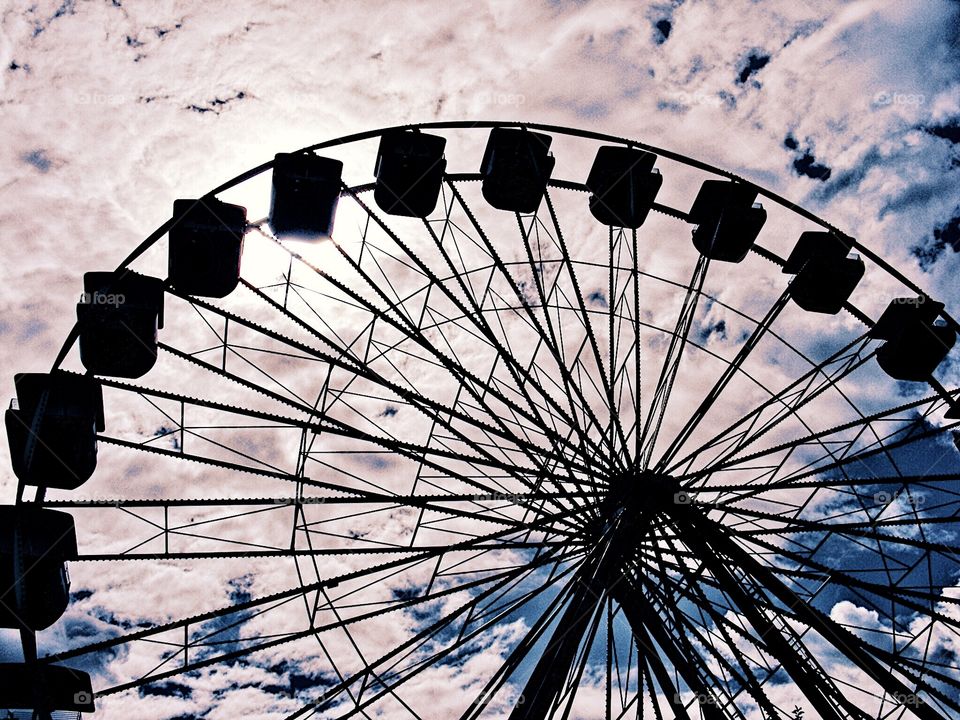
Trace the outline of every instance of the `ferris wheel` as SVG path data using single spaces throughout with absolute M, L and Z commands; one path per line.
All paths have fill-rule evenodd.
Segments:
M 959 326 L 946 307 L 958 298 L 932 298 L 868 246 L 765 188 L 679 153 L 596 132 L 528 123 L 447 122 L 377 129 L 281 154 L 199 197 L 175 200 L 172 215 L 113 270 L 85 272 L 76 323 L 49 373 L 19 374 L 5 424 L 19 486 L 15 505 L 0 508 L 0 626 L 19 631 L 24 661 L 0 666 L 0 705 L 14 717 L 66 717 L 99 709 L 113 717 L 161 700 L 185 717 L 202 716 L 200 699 L 226 705 L 240 695 L 265 718 L 601 718 L 823 720 L 937 719 L 960 716 L 958 551 L 960 392 L 950 354 Z

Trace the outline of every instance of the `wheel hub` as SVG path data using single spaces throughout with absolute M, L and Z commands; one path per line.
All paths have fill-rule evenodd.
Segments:
M 668 475 L 647 470 L 641 471 L 631 469 L 611 478 L 608 492 L 601 504 L 600 520 L 597 530 L 596 541 L 609 543 L 615 555 L 624 557 L 633 555 L 655 524 L 658 517 L 675 514 L 678 508 L 690 504 L 689 496 L 681 490 L 677 479 Z

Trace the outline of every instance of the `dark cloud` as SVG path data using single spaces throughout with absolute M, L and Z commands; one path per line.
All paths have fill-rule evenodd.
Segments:
M 882 218 L 889 213 L 906 211 L 915 206 L 925 204 L 942 196 L 945 189 L 939 180 L 932 182 L 915 184 L 908 187 L 902 192 L 885 203 L 877 215 Z
M 657 102 L 657 111 L 668 112 L 678 114 L 683 114 L 689 110 L 689 108 L 681 102 L 672 100 L 661 100 Z
M 24 162 L 34 167 L 42 173 L 48 172 L 53 164 L 47 153 L 46 149 L 39 148 L 23 154 L 22 159 Z
M 388 468 L 394 463 L 383 454 L 365 453 L 360 453 L 355 458 L 356 462 L 372 470 L 383 470 Z
M 741 63 L 737 81 L 738 84 L 745 84 L 747 80 L 766 66 L 771 61 L 771 56 L 759 51 L 753 51 Z
M 17 336 L 19 341 L 28 341 L 39 337 L 48 329 L 48 324 L 43 320 L 39 318 L 32 318 L 25 321 L 20 328 Z
M 817 162 L 815 157 L 811 152 L 807 151 L 794 160 L 793 166 L 798 175 L 804 176 L 824 182 L 830 178 L 832 172 L 831 168 L 824 164 Z
M 232 604 L 249 602 L 252 596 L 250 590 L 253 584 L 253 576 L 247 573 L 246 575 L 232 579 L 229 583 L 231 590 L 229 597 Z
M 608 308 L 608 302 L 605 293 L 599 290 L 595 290 L 587 296 L 587 300 L 591 303 L 599 306 L 603 308 Z
M 792 166 L 795 172 L 800 176 L 807 177 L 825 182 L 831 177 L 832 169 L 825 164 L 817 161 L 808 142 L 801 150 L 801 145 L 797 139 L 788 133 L 783 142 L 784 147 L 794 152 L 795 156 Z
M 654 23 L 654 27 L 657 32 L 655 37 L 655 41 L 658 44 L 663 44 L 669 37 L 672 30 L 672 22 L 668 19 L 664 18 L 659 20 Z
M 338 680 L 334 675 L 321 672 L 310 672 L 305 670 L 294 660 L 283 660 L 278 663 L 262 668 L 267 672 L 278 677 L 275 682 L 243 685 L 237 687 L 255 687 L 263 692 L 273 695 L 286 695 L 294 697 L 305 691 L 321 691 L 336 684 Z M 229 688 L 233 690 L 238 688 Z
M 394 599 L 400 601 L 409 600 L 420 595 L 421 591 L 415 587 L 400 587 L 391 589 L 391 593 Z
M 572 108 L 574 112 L 578 117 L 586 119 L 600 119 L 608 115 L 610 111 L 607 103 L 600 101 L 594 101 L 583 103 L 574 103 Z
M 143 697 L 151 695 L 156 696 L 171 697 L 175 697 L 183 699 L 190 699 L 193 693 L 192 689 L 187 685 L 173 681 L 167 681 L 160 683 L 154 683 L 139 687 L 139 695 Z
M 89 609 L 83 606 L 76 608 L 68 608 L 67 614 L 54 626 L 55 630 L 40 639 L 40 650 L 42 654 L 50 654 L 90 642 L 107 640 L 120 635 L 122 629 L 131 627 L 130 623 L 121 623 L 110 613 L 99 607 Z M 72 666 L 96 676 L 107 674 L 108 670 L 114 663 L 122 661 L 128 656 L 129 646 L 119 645 L 88 654 L 71 662 Z
M 921 244 L 911 248 L 911 252 L 918 260 L 923 269 L 929 269 L 944 253 L 948 248 L 954 252 L 960 252 L 960 205 L 954 211 L 953 217 L 933 230 L 931 237 Z
M 157 38 L 162 39 L 170 33 L 183 27 L 183 22 L 178 22 L 170 27 L 165 27 L 155 26 L 151 28 L 155 34 Z
M 47 18 L 43 19 L 38 19 L 34 18 L 33 37 L 37 37 L 42 33 L 56 20 L 65 16 L 75 14 L 76 6 L 76 0 L 62 0 L 61 4 L 57 7 L 53 14 Z M 31 5 L 29 12 L 35 15 L 37 11 L 37 5 Z
M 237 91 L 234 95 L 223 98 L 218 96 L 203 103 L 192 103 L 183 108 L 200 114 L 211 113 L 218 115 L 229 105 L 238 101 L 241 101 L 249 97 L 248 93 L 244 91 Z
M 700 344 L 706 343 L 710 338 L 715 337 L 721 340 L 727 339 L 727 329 L 725 321 L 721 320 L 701 328 L 698 333 L 698 339 Z
M 572 111 L 578 118 L 587 119 L 601 119 L 609 114 L 610 108 L 607 102 L 600 100 L 587 100 L 580 98 L 559 98 L 555 101 L 557 106 Z
M 960 144 L 960 117 L 941 124 L 935 125 L 929 125 L 922 128 L 928 133 L 939 138 L 945 139 L 954 144 Z
M 814 193 L 814 198 L 821 202 L 827 202 L 833 199 L 843 191 L 852 188 L 857 188 L 871 169 L 883 163 L 885 159 L 877 147 L 872 147 L 856 160 L 851 168 L 837 173 L 831 182 L 824 185 Z
M 228 653 L 243 647 L 243 643 L 241 639 L 241 631 L 246 622 L 254 615 L 249 609 L 230 613 L 207 621 L 196 631 L 211 640 L 215 645 L 198 648 L 198 658 L 223 653 Z M 228 583 L 230 590 L 228 597 L 231 605 L 236 605 L 250 601 L 252 597 L 253 575 L 249 574 L 231 579 Z M 245 664 L 245 659 L 237 661 L 230 661 L 226 664 Z
M 575 10 L 587 4 L 590 0 L 547 0 L 548 5 L 560 11 Z

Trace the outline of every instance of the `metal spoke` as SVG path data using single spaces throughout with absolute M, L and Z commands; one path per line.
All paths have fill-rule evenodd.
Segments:
M 729 364 L 693 414 L 658 461 L 657 469 L 663 471 L 707 414 L 727 386 L 777 318 L 789 300 L 789 293 L 784 291 L 747 339 L 742 345 L 736 356 Z
M 645 420 L 640 440 L 640 454 L 637 459 L 638 464 L 643 470 L 649 466 L 662 422 L 691 328 L 703 285 L 709 265 L 709 259 L 704 256 L 699 256 L 690 281 L 682 307 L 663 362 L 652 401 Z

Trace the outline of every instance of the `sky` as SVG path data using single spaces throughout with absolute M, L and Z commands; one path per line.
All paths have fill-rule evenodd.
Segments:
M 128 0 L 5 3 L 0 12 L 0 246 L 5 250 L 0 291 L 0 376 L 13 396 L 13 373 L 48 370 L 72 324 L 85 270 L 110 269 L 169 215 L 173 199 L 197 196 L 273 155 L 355 132 L 404 123 L 452 120 L 510 120 L 571 126 L 636 139 L 730 170 L 807 208 L 868 246 L 955 313 L 960 307 L 960 4 L 950 0 L 887 1 L 575 2 L 378 3 L 362 2 L 135 2 Z M 73 572 L 77 600 L 66 621 L 50 631 L 50 647 L 81 637 L 105 637 L 146 618 L 187 616 L 206 608 L 286 586 L 293 568 L 228 562 L 189 571 L 165 566 L 146 578 L 127 565 Z M 205 675 L 191 694 L 176 688 L 114 700 L 97 717 L 129 715 L 135 703 L 149 703 L 151 716 L 169 718 L 244 712 L 252 717 L 281 717 L 296 704 L 265 705 L 263 686 L 314 680 L 326 671 L 315 657 L 293 668 L 277 666 L 286 656 L 279 651 L 253 666 L 229 666 L 226 696 L 218 679 Z M 200 471 L 162 476 L 132 463 L 88 488 L 90 497 L 189 495 Z M 737 322 L 722 304 L 754 310 L 755 286 L 730 284 L 698 320 L 703 345 L 727 351 Z M 459 677 L 480 678 L 528 621 L 521 616 L 498 632 Z M 483 135 L 451 141 L 447 159 L 462 171 L 476 171 Z M 867 407 L 890 392 L 911 399 L 913 391 L 868 377 L 858 386 L 857 402 Z M 868 279 L 858 296 L 869 315 L 879 315 L 894 284 Z M 870 610 L 846 598 L 832 597 L 831 615 L 871 622 Z M 688 257 L 680 251 L 662 256 L 656 270 L 685 283 Z M 0 502 L 12 502 L 16 486 L 4 442 L 0 455 Z M 579 173 L 579 148 L 557 143 L 558 176 Z M 153 429 L 148 410 L 129 408 L 122 429 L 133 436 Z M 262 184 L 234 195 L 257 219 L 266 200 Z M 270 462 L 297 439 L 284 436 L 250 452 Z M 251 238 L 246 249 L 261 260 L 264 279 L 279 260 Z M 347 171 L 365 179 L 373 168 L 368 155 L 358 151 Z M 204 332 L 182 321 L 183 343 L 200 349 Z M 83 538 L 93 545 L 120 541 L 99 525 Z M 167 596 L 153 614 L 143 611 L 141 595 L 162 592 Z M 224 490 L 237 497 L 263 491 L 252 481 Z M 250 394 L 233 400 L 270 411 L 275 405 Z M 308 369 L 288 368 L 291 383 L 311 383 Z M 791 316 L 785 320 L 796 331 L 814 327 L 815 320 Z M 139 659 L 118 658 L 114 672 L 135 672 Z M 170 303 L 168 325 L 176 328 L 187 311 Z M 690 202 L 690 190 L 664 188 L 679 205 Z M 949 388 L 959 384 L 953 363 L 941 378 Z M 176 368 L 163 366 L 157 378 L 176 384 Z M 767 366 L 757 370 L 774 380 L 790 369 Z M 290 528 L 280 520 L 262 531 L 281 535 Z M 395 431 L 417 431 L 397 414 Z M 370 625 L 368 642 L 391 629 Z M 211 384 L 206 393 L 226 399 L 227 391 Z M 394 421 L 384 395 L 384 426 Z M 825 417 L 841 411 L 824 399 Z M 426 362 L 418 383 L 433 380 Z M 351 317 L 343 316 L 341 331 L 349 334 Z M 145 484 L 129 487 L 137 472 Z M 422 703 L 431 691 L 417 688 Z M 317 261 L 336 262 L 320 251 Z

